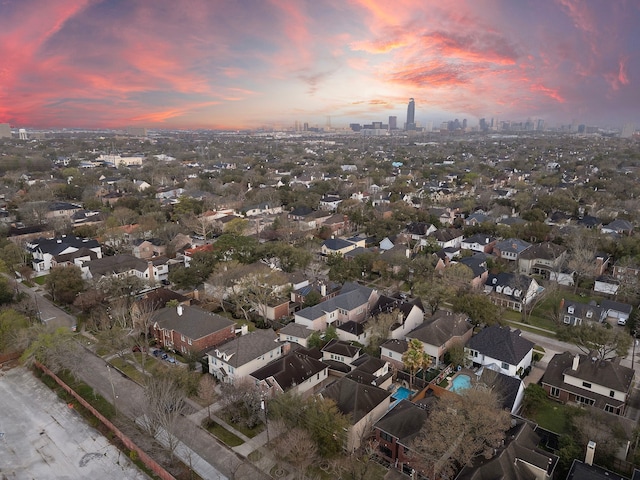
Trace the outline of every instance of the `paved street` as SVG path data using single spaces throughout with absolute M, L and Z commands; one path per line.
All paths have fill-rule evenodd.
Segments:
M 45 292 L 44 287 L 37 285 L 33 287 L 29 287 L 19 282 L 15 282 L 10 276 L 5 275 L 10 281 L 16 283 L 19 291 L 25 293 L 33 300 L 38 311 L 40 319 L 43 323 L 57 327 L 73 328 L 76 324 L 76 318 L 55 305 L 43 296 Z

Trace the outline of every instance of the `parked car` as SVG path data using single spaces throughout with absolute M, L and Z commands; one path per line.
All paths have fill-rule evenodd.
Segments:
M 158 349 L 154 349 L 153 352 L 152 352 L 155 357 L 161 357 L 159 356 L 163 353 L 162 351 Z

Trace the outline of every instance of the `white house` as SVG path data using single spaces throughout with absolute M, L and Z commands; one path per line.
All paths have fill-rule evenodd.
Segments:
M 520 376 L 531 366 L 533 355 L 533 349 L 534 343 L 522 337 L 520 329 L 512 331 L 509 327 L 495 325 L 484 328 L 470 339 L 465 348 L 468 360 L 475 366 L 491 366 L 495 370 L 501 373 L 512 376 Z

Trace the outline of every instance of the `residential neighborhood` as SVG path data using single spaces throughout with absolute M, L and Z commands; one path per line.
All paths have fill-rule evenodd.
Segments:
M 0 284 L 0 361 L 3 367 L 22 358 L 25 365 L 42 365 L 64 378 L 84 378 L 80 354 L 98 357 L 118 379 L 105 377 L 104 401 L 119 409 L 118 382 L 127 382 L 147 400 L 131 409 L 145 433 L 163 431 L 171 456 L 179 451 L 173 437 L 198 454 L 195 438 L 208 438 L 207 445 L 236 454 L 240 462 L 269 478 L 510 479 L 639 478 L 638 430 L 640 395 L 636 381 L 640 255 L 640 241 L 636 231 L 640 195 L 637 139 L 552 132 L 529 135 L 484 134 L 364 137 L 341 133 L 300 136 L 241 133 L 226 135 L 198 132 L 187 135 L 158 131 L 143 137 L 117 134 L 102 138 L 83 132 L 48 133 L 36 140 L 0 139 L 2 177 L 0 258 L 4 271 Z M 214 467 L 233 479 L 228 464 Z M 159 411 L 150 410 L 157 398 L 166 403 Z M 184 421 L 200 433 L 185 435 Z

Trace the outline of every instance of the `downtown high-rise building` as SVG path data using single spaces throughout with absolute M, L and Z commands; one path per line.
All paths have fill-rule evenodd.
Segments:
M 6 123 L 0 123 L 0 138 L 11 138 L 12 134 L 11 131 L 10 124 Z
M 388 129 L 391 130 L 397 130 L 397 116 L 389 116 L 388 119 Z
M 409 131 L 411 130 L 415 130 L 416 125 L 415 122 L 415 103 L 414 98 L 410 98 L 407 109 L 407 117 L 405 126 L 405 130 Z

